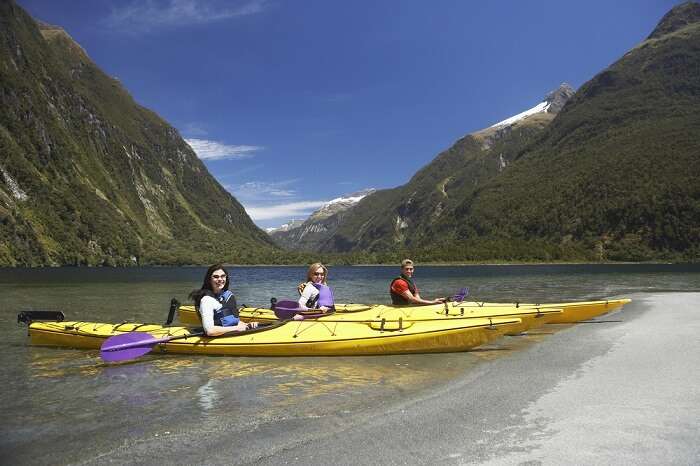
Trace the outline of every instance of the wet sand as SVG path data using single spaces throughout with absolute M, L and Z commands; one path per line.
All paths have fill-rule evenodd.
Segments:
M 360 415 L 298 420 L 292 428 L 266 426 L 248 438 L 263 436 L 267 446 L 261 452 L 259 442 L 252 442 L 250 450 L 239 443 L 217 442 L 206 457 L 207 464 L 230 463 L 233 456 L 245 463 L 269 465 L 290 464 L 346 465 L 383 464 L 688 464 L 700 464 L 700 293 L 694 293 L 634 294 L 632 303 L 619 312 L 599 318 L 600 323 L 583 323 L 561 329 L 534 345 L 479 366 L 463 378 L 417 398 L 394 403 L 384 409 Z

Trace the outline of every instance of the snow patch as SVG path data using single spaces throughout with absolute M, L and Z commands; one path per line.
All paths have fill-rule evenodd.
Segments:
M 543 113 L 547 111 L 551 104 L 550 102 L 544 101 L 534 107 L 511 117 L 495 124 L 490 127 L 493 128 L 506 126 L 510 125 L 528 116 L 538 113 Z
M 333 199 L 326 204 L 329 205 L 340 203 L 349 203 L 353 204 L 358 202 L 365 197 L 367 196 L 365 195 L 358 195 L 360 196 L 348 197 L 342 197 Z

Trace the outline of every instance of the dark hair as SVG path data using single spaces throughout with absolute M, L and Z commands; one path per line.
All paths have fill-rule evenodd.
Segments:
M 213 291 L 211 285 L 211 275 L 217 270 L 222 270 L 226 275 L 226 281 L 223 289 L 224 291 L 229 289 L 229 274 L 225 267 L 221 264 L 214 264 L 209 267 L 206 272 L 203 279 L 202 288 L 193 290 L 189 295 L 189 298 L 193 300 L 196 306 L 198 307 L 202 298 L 206 295 L 213 295 Z

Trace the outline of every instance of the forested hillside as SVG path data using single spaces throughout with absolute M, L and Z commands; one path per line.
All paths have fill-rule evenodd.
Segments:
M 210 174 L 176 130 L 151 111 L 138 105 L 118 81 L 104 74 L 66 32 L 59 28 L 37 23 L 12 1 L 1 1 L 0 6 L 0 204 L 0 266 L 81 265 L 128 265 L 162 263 L 204 263 L 220 260 L 235 262 L 274 262 L 279 252 L 264 232 L 254 225 L 242 207 Z
M 700 256 L 700 108 L 700 4 L 688 3 L 674 9 L 665 16 L 649 38 L 581 87 L 536 143 L 522 151 L 508 169 L 463 200 L 454 210 L 434 224 L 421 244 L 429 249 L 428 254 L 437 259 L 459 258 L 474 259 L 497 257 L 505 259 L 664 260 L 698 260 Z
M 432 162 L 403 187 L 377 193 L 363 200 L 338 228 L 338 233 L 326 246 L 326 250 L 351 251 L 358 256 L 403 251 L 425 260 L 445 261 L 524 260 L 694 260 L 700 259 L 700 68 L 700 5 L 689 2 L 671 10 L 647 39 L 581 87 L 549 124 L 517 128 L 498 140 L 499 147 L 480 145 L 478 133 L 462 140 Z

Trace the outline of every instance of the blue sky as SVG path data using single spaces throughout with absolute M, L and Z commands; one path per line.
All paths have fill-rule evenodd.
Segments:
M 404 184 L 418 170 L 461 137 L 537 105 L 547 93 L 566 81 L 576 89 L 644 39 L 668 10 L 680 2 L 655 0 L 518 1 L 280 0 L 18 0 L 36 18 L 63 27 L 107 74 L 118 78 L 140 104 L 157 112 L 188 140 L 216 178 L 244 205 L 255 222 L 262 227 L 277 226 L 294 218 L 303 218 L 328 200 L 366 188 L 387 188 Z

